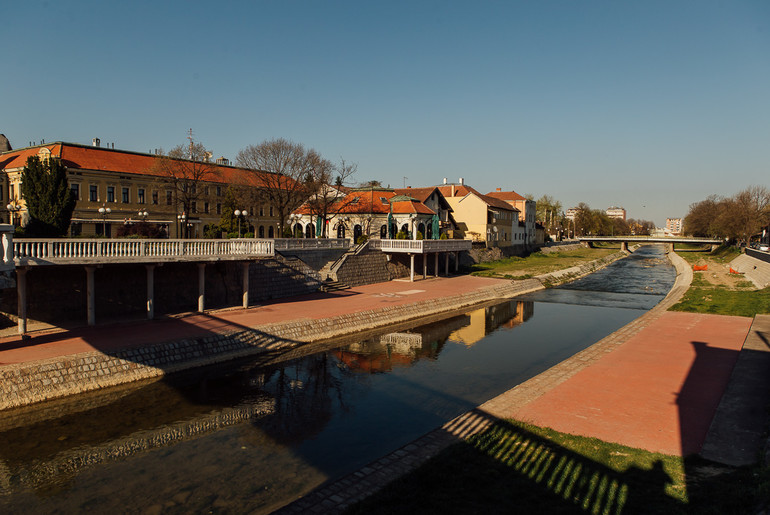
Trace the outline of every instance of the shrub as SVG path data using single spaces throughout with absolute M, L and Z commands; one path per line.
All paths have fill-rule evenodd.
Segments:
M 360 245 L 368 241 L 368 237 L 364 235 L 362 235 L 356 240 L 356 244 Z
M 424 238 L 424 236 L 422 232 L 418 231 L 416 234 L 416 239 L 419 240 L 423 240 Z

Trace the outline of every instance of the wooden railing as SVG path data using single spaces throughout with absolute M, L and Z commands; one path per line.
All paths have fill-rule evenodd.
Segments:
M 201 239 L 197 240 L 101 239 L 13 239 L 13 257 L 17 264 L 47 264 L 81 262 L 153 261 L 237 259 L 244 256 L 254 256 L 265 257 L 274 255 L 273 239 L 237 239 L 223 240 Z

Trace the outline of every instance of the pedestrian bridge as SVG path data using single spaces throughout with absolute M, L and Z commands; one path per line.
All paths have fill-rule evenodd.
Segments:
M 616 243 L 621 243 L 622 250 L 628 251 L 628 243 L 634 243 L 639 244 L 660 243 L 669 244 L 673 247 L 676 243 L 702 245 L 711 245 L 711 250 L 715 250 L 720 245 L 725 242 L 721 239 L 707 238 L 669 237 L 631 236 L 583 236 L 578 238 L 579 241 L 584 242 L 591 246 L 595 243 L 603 242 Z

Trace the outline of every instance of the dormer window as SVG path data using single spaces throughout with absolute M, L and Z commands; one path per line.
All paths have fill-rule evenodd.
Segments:
M 43 162 L 47 161 L 51 157 L 51 153 L 49 149 L 44 147 L 45 148 L 41 148 L 38 152 L 38 155 L 39 159 Z
M 383 205 L 387 205 L 388 204 L 388 200 L 384 197 L 380 197 L 381 202 Z

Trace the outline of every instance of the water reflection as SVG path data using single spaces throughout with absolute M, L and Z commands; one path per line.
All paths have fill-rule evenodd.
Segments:
M 226 511 L 268 513 L 325 482 L 360 467 L 559 362 L 642 314 L 642 310 L 607 305 L 539 303 L 517 299 L 424 325 L 383 334 L 339 348 L 327 348 L 296 359 L 295 350 L 176 377 L 171 380 L 93 394 L 0 414 L 0 508 L 5 512 L 78 512 L 83 511 L 154 512 Z

